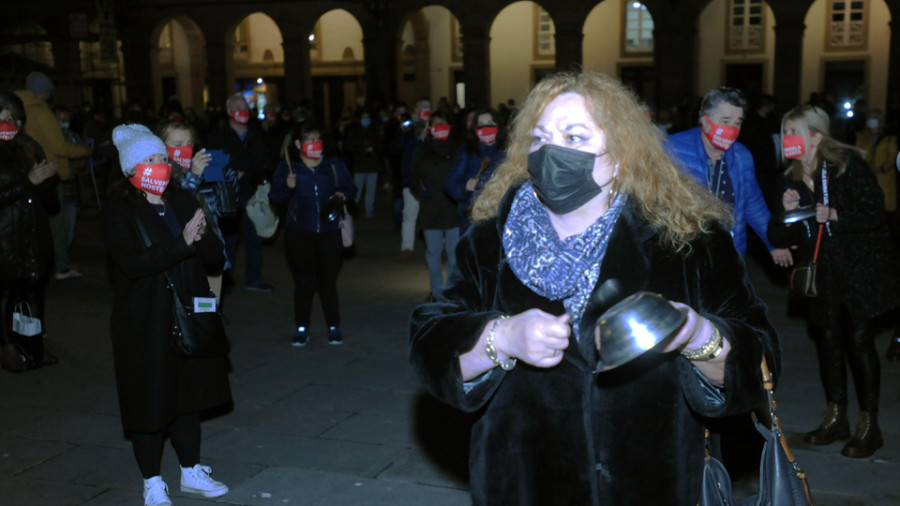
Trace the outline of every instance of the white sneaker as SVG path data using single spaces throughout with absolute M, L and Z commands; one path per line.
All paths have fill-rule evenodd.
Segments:
M 144 479 L 144 487 L 143 494 L 145 506 L 172 506 L 172 503 L 169 499 L 167 486 L 160 476 L 156 476 L 149 479 Z
M 210 477 L 211 469 L 210 467 L 198 464 L 189 468 L 182 468 L 182 473 L 180 485 L 180 491 L 188 493 L 197 494 L 209 498 L 219 497 L 225 494 L 229 491 L 228 487 L 224 484 L 215 480 Z

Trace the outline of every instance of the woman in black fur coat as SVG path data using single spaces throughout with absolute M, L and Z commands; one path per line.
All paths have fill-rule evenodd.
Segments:
M 780 371 L 780 345 L 761 301 L 755 294 L 728 232 L 729 212 L 721 203 L 682 175 L 662 150 L 660 135 L 633 94 L 614 78 L 589 72 L 556 74 L 541 81 L 529 94 L 514 122 L 507 159 L 487 184 L 473 207 L 474 223 L 457 248 L 458 263 L 446 288 L 434 302 L 416 307 L 411 317 L 410 361 L 433 395 L 459 409 L 479 413 L 470 442 L 470 481 L 475 505 L 696 504 L 701 492 L 706 427 L 713 418 L 748 412 L 764 399 L 759 370 L 764 355 L 776 376 Z M 596 374 L 595 322 L 610 303 L 592 297 L 611 278 L 618 279 L 620 298 L 641 291 L 657 292 L 688 313 L 685 324 L 651 353 L 612 371 Z
M 805 436 L 806 443 L 822 445 L 849 438 L 842 451 L 843 455 L 857 458 L 868 457 L 884 444 L 877 420 L 880 385 L 880 366 L 874 342 L 875 330 L 871 322 L 874 318 L 900 306 L 897 263 L 891 244 L 883 196 L 875 175 L 856 148 L 840 143 L 829 136 L 829 120 L 825 111 L 813 106 L 800 106 L 787 113 L 783 119 L 782 134 L 785 155 L 791 162 L 786 172 L 786 186 L 782 199 L 782 210 L 792 210 L 801 205 L 816 205 L 816 217 L 785 226 L 779 212 L 773 215 L 768 234 L 777 247 L 796 247 L 797 258 L 812 259 L 821 229 L 821 243 L 817 260 L 816 285 L 817 297 L 808 299 L 808 317 L 810 334 L 816 344 L 820 373 L 827 403 L 826 414 L 821 424 Z M 852 438 L 848 418 L 847 364 L 852 372 L 860 411 L 855 431 Z

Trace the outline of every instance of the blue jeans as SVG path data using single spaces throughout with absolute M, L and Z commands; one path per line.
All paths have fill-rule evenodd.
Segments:
M 444 279 L 442 269 L 441 255 L 442 249 L 446 251 L 447 257 L 447 278 L 456 267 L 455 250 L 460 236 L 458 227 L 447 229 L 428 229 L 424 230 L 424 234 L 426 245 L 426 253 L 425 257 L 428 266 L 429 278 L 432 294 L 436 295 L 444 284 Z
M 239 205 L 240 216 L 229 218 L 219 218 L 220 229 L 224 238 L 226 255 L 231 265 L 232 269 L 236 269 L 235 259 L 239 230 L 242 229 L 245 240 L 245 279 L 247 286 L 255 286 L 261 283 L 262 243 L 251 220 L 247 217 L 245 209 L 246 200 L 242 200 Z
M 378 173 L 356 173 L 354 177 L 354 182 L 358 190 L 356 198 L 357 205 L 363 197 L 363 186 L 365 186 L 365 207 L 366 215 L 370 216 L 374 214 L 374 200 L 377 187 L 377 183 Z

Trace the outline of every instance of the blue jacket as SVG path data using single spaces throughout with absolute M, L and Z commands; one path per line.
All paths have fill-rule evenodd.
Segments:
M 774 248 L 767 236 L 767 231 L 770 213 L 755 177 L 755 168 L 753 159 L 749 150 L 739 142 L 735 142 L 723 155 L 723 159 L 733 183 L 735 195 L 735 203 L 733 211 L 734 222 L 731 234 L 736 248 L 742 256 L 746 256 L 747 244 L 747 225 L 749 224 L 771 252 Z M 702 132 L 698 127 L 669 136 L 665 143 L 665 149 L 676 164 L 684 173 L 690 175 L 699 184 L 705 188 L 707 184 L 708 158 L 701 136 Z
M 286 227 L 294 231 L 308 233 L 322 233 L 337 230 L 340 220 L 328 222 L 321 219 L 321 210 L 335 192 L 342 192 L 348 201 L 354 200 L 357 190 L 350 173 L 342 159 L 335 157 L 326 157 L 317 167 L 310 168 L 299 160 L 291 160 L 291 169 L 297 177 L 297 183 L 294 189 L 287 187 L 286 180 L 291 171 L 284 160 L 280 162 L 274 174 L 269 196 L 270 201 L 275 204 L 287 204 Z
M 463 204 L 467 207 L 471 206 L 474 195 L 479 192 L 498 166 L 505 160 L 505 155 L 499 149 L 497 143 L 490 145 L 479 144 L 480 153 L 472 153 L 461 149 L 444 183 L 445 190 L 452 199 Z M 478 181 L 474 192 L 466 191 L 466 184 L 468 180 L 478 176 Z M 489 165 L 479 174 L 482 162 L 486 158 L 490 159 Z

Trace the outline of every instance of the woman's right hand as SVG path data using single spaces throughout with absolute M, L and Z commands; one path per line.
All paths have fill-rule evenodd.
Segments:
M 36 163 L 28 173 L 28 177 L 32 184 L 37 185 L 54 175 L 58 169 L 58 162 L 55 161 L 51 162 L 45 159 L 39 163 Z
M 794 209 L 798 207 L 800 199 L 799 192 L 793 189 L 788 189 L 783 193 L 782 203 L 785 211 L 789 211 Z
M 570 315 L 566 314 L 555 316 L 538 309 L 531 309 L 500 322 L 495 332 L 494 345 L 502 360 L 510 356 L 536 367 L 547 368 L 555 366 L 561 362 L 564 354 L 564 350 L 568 347 L 571 329 L 569 325 Z
M 296 180 L 297 176 L 293 173 L 292 173 L 287 176 L 286 180 L 286 184 L 288 188 L 292 189 L 296 188 L 297 183 Z
M 204 170 L 211 160 L 212 156 L 208 151 L 204 148 L 194 155 L 191 165 L 191 172 L 199 176 L 202 176 Z
M 205 217 L 201 209 L 197 209 L 193 217 L 187 223 L 184 227 L 182 235 L 187 245 L 189 246 L 195 242 L 200 240 L 206 228 Z

